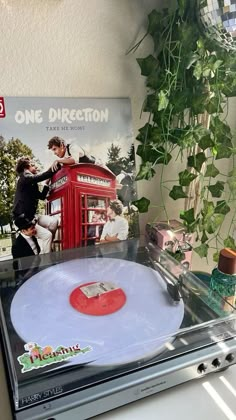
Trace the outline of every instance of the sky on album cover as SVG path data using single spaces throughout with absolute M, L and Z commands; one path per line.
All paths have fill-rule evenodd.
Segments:
M 20 97 L 4 97 L 5 109 L 5 118 L 0 118 L 0 133 L 6 141 L 16 137 L 32 149 L 34 155 L 38 159 L 45 169 L 55 160 L 55 156 L 47 149 L 48 140 L 54 136 L 62 137 L 68 143 L 72 142 L 78 144 L 97 159 L 104 163 L 108 160 L 107 152 L 112 144 L 121 148 L 121 155 L 126 157 L 133 142 L 131 107 L 129 98 L 78 98 Z

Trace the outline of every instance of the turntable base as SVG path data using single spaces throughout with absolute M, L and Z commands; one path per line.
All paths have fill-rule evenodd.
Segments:
M 156 394 L 140 400 L 136 401 L 131 404 L 120 407 L 91 418 L 91 420 L 142 420 L 145 418 L 152 420 L 156 419 L 156 412 L 160 419 L 173 420 L 173 412 L 175 419 L 188 420 L 191 416 L 191 420 L 210 419 L 224 420 L 228 418 L 226 414 L 230 414 L 232 419 L 236 415 L 235 402 L 235 396 L 232 390 L 236 389 L 236 365 L 224 372 L 218 372 L 207 376 L 207 382 L 205 376 L 197 381 L 192 381 L 164 391 L 160 395 Z M 2 416 L 5 420 L 12 420 L 12 415 L 8 393 L 6 379 L 4 373 L 4 367 L 0 351 L 0 404 Z M 53 417 L 57 420 L 65 420 L 65 417 L 71 420 L 76 420 L 80 418 L 76 410 L 70 416 L 69 413 L 62 412 Z M 217 396 L 217 401 L 214 397 Z
M 74 250 L 70 252 L 53 253 L 51 261 L 42 258 L 33 275 L 18 285 L 14 283 L 16 274 L 4 264 L 3 278 L 0 282 L 0 322 L 4 359 L 9 385 L 11 403 L 15 420 L 72 419 L 83 420 L 198 378 L 217 372 L 222 376 L 221 369 L 232 367 L 236 360 L 236 317 L 234 313 L 222 315 L 216 314 L 208 302 L 208 286 L 179 265 L 166 254 L 152 246 L 142 248 L 136 240 L 122 243 L 119 250 L 114 246 Z M 170 293 L 173 289 L 178 291 L 178 300 Z M 76 290 L 75 299 L 71 298 Z M 205 403 L 197 411 L 197 415 Z

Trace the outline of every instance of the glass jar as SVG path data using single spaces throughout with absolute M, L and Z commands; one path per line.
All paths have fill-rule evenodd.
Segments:
M 224 248 L 220 253 L 219 260 L 217 268 L 213 269 L 211 276 L 209 298 L 210 296 L 210 306 L 214 308 L 218 314 L 222 315 L 222 312 L 227 314 L 233 312 L 235 308 L 236 296 L 236 252 L 229 248 Z

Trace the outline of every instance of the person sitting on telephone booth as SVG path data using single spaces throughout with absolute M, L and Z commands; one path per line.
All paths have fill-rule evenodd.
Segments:
M 65 140 L 59 137 L 55 136 L 50 139 L 48 143 L 48 149 L 52 151 L 58 158 L 53 163 L 51 167 L 53 169 L 57 168 L 58 163 L 65 165 L 73 165 L 77 163 L 95 163 L 95 158 L 86 154 L 84 150 L 78 145 L 74 143 L 67 144 Z
M 103 214 L 99 211 L 94 211 L 93 215 L 92 216 L 92 221 L 93 225 L 91 225 L 88 227 L 87 236 L 87 245 L 93 245 L 100 239 L 105 221 L 103 218 Z
M 110 202 L 107 209 L 107 213 L 108 221 L 105 223 L 100 240 L 101 243 L 106 242 L 119 241 L 126 240 L 128 236 L 128 229 L 129 231 L 128 221 L 122 216 L 123 208 L 121 201 L 115 200 Z

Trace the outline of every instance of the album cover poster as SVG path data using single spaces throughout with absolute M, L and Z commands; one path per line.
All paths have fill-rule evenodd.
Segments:
M 117 241 L 129 239 L 138 235 L 138 211 L 132 203 L 136 198 L 134 148 L 132 127 L 131 104 L 129 98 L 84 98 L 0 97 L 0 252 L 0 260 L 10 259 L 12 242 L 15 238 L 16 227 L 12 213 L 17 181 L 16 162 L 20 157 L 27 156 L 37 165 L 38 174 L 56 166 L 55 162 L 65 157 L 74 159 L 75 164 L 62 163 L 48 182 L 50 189 L 45 200 L 39 200 L 37 214 L 51 216 L 57 220 L 58 225 L 53 242 L 54 251 L 109 242 L 110 236 L 117 235 Z M 109 231 L 113 216 L 119 219 L 119 232 Z M 113 204 L 112 211 L 108 209 L 111 202 Z M 44 181 L 38 185 L 43 188 Z

